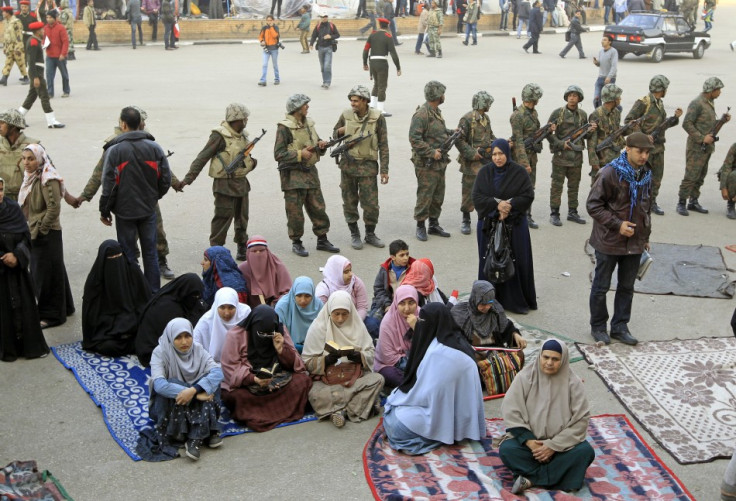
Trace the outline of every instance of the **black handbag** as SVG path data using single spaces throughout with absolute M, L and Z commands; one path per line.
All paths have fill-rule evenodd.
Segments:
M 565 32 L 565 40 L 566 42 L 570 42 L 571 40 L 571 31 L 569 30 Z
M 510 228 L 508 228 L 502 220 L 495 220 L 492 224 L 489 241 L 487 246 L 483 271 L 488 281 L 494 284 L 504 283 L 512 278 L 515 273 L 515 269 L 513 252 L 511 248 Z

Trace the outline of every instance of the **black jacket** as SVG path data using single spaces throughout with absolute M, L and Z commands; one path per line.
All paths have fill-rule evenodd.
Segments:
M 543 16 L 540 7 L 534 7 L 531 12 L 529 23 L 529 29 L 530 33 L 534 33 L 535 35 L 539 35 L 543 30 Z
M 121 219 L 140 219 L 150 216 L 154 211 L 159 199 L 168 191 L 171 183 L 171 173 L 165 153 L 148 132 L 142 131 L 134 131 L 121 134 L 105 144 L 105 150 L 102 180 L 103 191 L 99 206 L 101 214 L 108 218 L 111 212 Z
M 334 41 L 340 37 L 340 35 L 335 25 L 331 22 L 324 23 L 320 22 L 315 27 L 311 35 L 310 45 L 314 45 L 316 40 L 316 47 L 328 47 L 332 46 Z M 331 37 L 331 39 L 323 39 L 328 33 Z

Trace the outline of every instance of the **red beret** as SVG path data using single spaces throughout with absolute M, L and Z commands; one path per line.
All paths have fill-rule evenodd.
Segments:
M 30 1 L 28 0 L 21 0 L 20 3 L 20 5 L 29 5 L 30 7 Z
M 382 17 L 377 19 L 377 21 L 380 23 L 386 24 L 390 24 L 390 21 L 387 19 Z
M 1 10 L 6 12 L 10 12 L 12 13 L 14 9 L 10 6 L 3 6 L 1 9 Z
M 41 29 L 45 26 L 43 22 L 37 21 L 36 22 L 29 24 L 28 29 L 32 31 L 39 30 L 37 29 Z

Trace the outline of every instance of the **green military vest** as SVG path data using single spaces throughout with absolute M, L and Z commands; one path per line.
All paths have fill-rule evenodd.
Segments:
M 39 140 L 27 137 L 22 131 L 15 143 L 11 146 L 5 137 L 0 138 L 0 176 L 5 182 L 5 196 L 13 200 L 17 201 L 18 193 L 23 182 L 24 170 L 20 163 L 21 155 L 23 150 L 27 145 L 40 143 Z
M 226 173 L 225 169 L 240 151 L 242 151 L 247 145 L 247 133 L 240 134 L 234 131 L 226 121 L 223 121 L 219 127 L 212 130 L 218 133 L 223 137 L 226 144 L 225 149 L 211 159 L 209 171 L 209 176 L 213 178 L 226 178 L 230 177 L 239 178 L 245 177 L 247 172 L 245 168 L 239 166 L 230 176 Z
M 369 132 L 372 134 L 370 139 L 362 141 L 350 148 L 349 152 L 351 157 L 357 161 L 378 161 L 378 137 L 376 133 L 377 126 L 377 122 L 381 115 L 381 111 L 374 109 L 369 109 L 368 113 L 361 119 L 350 109 L 343 111 L 343 117 L 345 121 L 345 135 L 352 135 L 354 139 Z
M 286 149 L 297 152 L 306 147 L 314 147 L 313 156 L 308 160 L 302 160 L 302 164 L 308 167 L 314 165 L 318 162 L 320 157 L 317 145 L 319 138 L 314 128 L 314 121 L 307 117 L 304 124 L 299 124 L 296 120 L 293 115 L 289 114 L 278 123 L 285 126 L 289 129 L 293 139 Z

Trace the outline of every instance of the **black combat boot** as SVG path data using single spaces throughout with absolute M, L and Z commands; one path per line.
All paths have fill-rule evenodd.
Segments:
M 657 204 L 656 200 L 652 200 L 651 212 L 652 212 L 657 215 L 664 215 L 665 213 L 663 209 Z
M 427 233 L 425 225 L 425 221 L 417 221 L 416 238 L 421 241 L 427 241 L 428 239 Z
M 160 271 L 160 275 L 165 279 L 170 280 L 175 278 L 175 274 L 169 267 L 165 256 L 159 256 L 158 262 Z
M 555 226 L 562 226 L 562 221 L 561 223 L 560 217 L 559 208 L 551 208 L 550 221 L 551 224 Z
M 693 211 L 703 214 L 707 214 L 709 213 L 708 209 L 705 208 L 700 205 L 697 198 L 690 198 L 690 201 L 687 206 L 687 209 Z
M 339 253 L 340 249 L 332 244 L 327 238 L 326 234 L 318 237 L 316 249 L 332 253 Z
M 30 81 L 28 76 L 24 76 L 19 79 L 19 80 L 23 86 L 24 85 L 29 84 L 29 80 Z
M 471 234 L 471 218 L 469 213 L 467 212 L 463 212 L 461 227 L 461 233 L 465 235 L 467 235 Z
M 347 223 L 349 228 L 351 236 L 351 245 L 353 249 L 359 250 L 363 248 L 363 244 L 362 242 L 360 233 L 357 222 L 352 223 Z
M 570 221 L 575 222 L 579 224 L 586 224 L 586 220 L 581 217 L 578 213 L 577 209 L 569 209 L 567 217 L 567 220 Z
M 451 236 L 450 233 L 446 232 L 439 224 L 438 219 L 430 218 L 429 221 L 429 225 L 428 234 L 435 235 L 447 238 Z
M 684 199 L 679 199 L 676 209 L 677 213 L 683 216 L 689 216 L 689 212 L 687 208 L 686 207 L 686 200 Z
M 436 57 L 436 53 L 434 51 L 430 51 L 427 55 L 427 57 Z
M 731 201 L 727 202 L 727 218 L 732 219 L 736 219 L 736 217 L 735 202 Z
M 538 223 L 535 222 L 532 216 L 531 209 L 531 207 L 527 213 L 528 226 L 533 229 L 538 229 L 539 227 Z
M 366 233 L 365 238 L 365 243 L 378 248 L 384 248 L 385 246 L 381 239 L 376 236 L 375 231 L 375 226 L 366 225 L 365 229 Z
M 437 51 L 437 56 L 435 57 L 440 58 L 444 57 L 442 55 L 442 51 L 440 50 Z
M 241 261 L 245 261 L 247 258 L 247 244 L 245 243 L 237 243 L 237 247 L 236 260 Z
M 298 240 L 293 240 L 292 249 L 293 253 L 301 257 L 305 257 L 310 256 L 308 252 L 304 247 L 300 239 L 296 239 Z
M 5 86 L 7 86 L 8 76 L 9 75 L 3 75 L 1 79 L 0 77 L 0 85 Z

